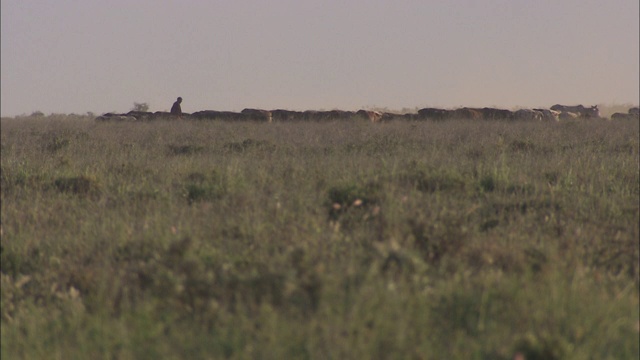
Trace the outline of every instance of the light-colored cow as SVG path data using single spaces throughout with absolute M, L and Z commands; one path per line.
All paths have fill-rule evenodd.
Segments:
M 95 118 L 96 121 L 112 121 L 125 122 L 129 122 L 138 121 L 135 117 L 123 114 L 106 113 L 102 115 Z
M 360 110 L 355 113 L 356 116 L 363 118 L 372 122 L 378 122 L 382 120 L 383 115 L 381 112 L 368 110 Z
M 543 113 L 539 111 L 531 109 L 519 109 L 513 113 L 513 118 L 517 120 L 539 121 L 543 121 L 544 117 Z
M 483 114 L 481 110 L 481 109 L 472 108 L 468 108 L 464 107 L 465 108 L 461 108 L 454 110 L 453 109 L 453 114 L 450 118 L 461 119 L 482 120 L 483 118 Z
M 532 110 L 537 111 L 541 113 L 543 117 L 543 120 L 548 121 L 555 121 L 555 122 L 559 121 L 559 117 L 561 113 L 558 111 L 547 109 L 534 109 Z
M 581 115 L 577 113 L 566 111 L 568 112 L 561 112 L 559 115 L 559 120 L 573 120 L 577 119 L 581 117 Z

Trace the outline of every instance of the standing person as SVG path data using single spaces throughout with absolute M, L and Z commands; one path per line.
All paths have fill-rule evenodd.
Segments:
M 175 102 L 174 102 L 170 112 L 172 115 L 176 115 L 181 116 L 182 114 L 181 106 L 182 98 L 180 97 L 179 96 Z

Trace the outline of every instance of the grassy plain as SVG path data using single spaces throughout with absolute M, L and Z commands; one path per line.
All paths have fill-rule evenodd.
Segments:
M 639 357 L 639 128 L 637 122 L 514 123 L 457 121 L 435 122 L 227 123 L 223 122 L 161 121 L 150 123 L 96 123 L 87 117 L 22 118 L 1 121 L 1 354 L 3 359 L 225 359 L 511 359 L 519 353 L 531 359 L 631 359 Z

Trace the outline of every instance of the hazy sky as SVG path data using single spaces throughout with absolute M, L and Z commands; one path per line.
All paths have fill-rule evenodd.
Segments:
M 354 110 L 376 106 L 392 109 L 423 107 L 495 106 L 509 108 L 518 106 L 548 107 L 554 104 L 639 103 L 639 0 L 341 0 L 176 0 L 1 0 L 1 113 L 3 117 L 30 113 L 37 110 L 48 113 L 128 112 L 135 102 L 148 102 L 151 111 L 167 111 L 177 96 L 183 96 L 183 112 L 211 109 L 238 111 L 248 107 L 291 110 L 330 109 Z

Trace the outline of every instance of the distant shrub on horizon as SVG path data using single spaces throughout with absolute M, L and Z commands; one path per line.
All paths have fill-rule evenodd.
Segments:
M 132 111 L 135 111 L 146 112 L 149 110 L 149 106 L 148 103 L 140 103 L 134 102 L 134 107 L 133 105 Z

